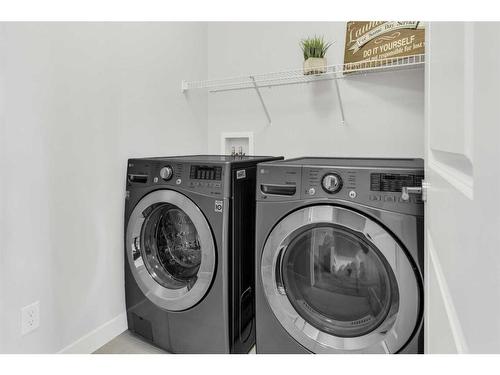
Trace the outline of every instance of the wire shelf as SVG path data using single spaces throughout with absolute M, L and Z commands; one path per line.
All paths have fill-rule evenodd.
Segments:
M 352 63 L 331 65 L 325 67 L 317 68 L 316 73 L 312 74 L 305 74 L 303 69 L 298 69 L 243 76 L 220 79 L 200 81 L 182 81 L 182 92 L 195 89 L 206 89 L 210 92 L 217 92 L 239 90 L 255 89 L 269 125 L 272 123 L 271 116 L 265 102 L 260 90 L 262 88 L 315 82 L 317 81 L 334 80 L 339 104 L 342 125 L 346 124 L 341 95 L 338 83 L 338 79 L 345 78 L 355 75 L 379 72 L 418 68 L 423 66 L 425 62 L 425 54 L 402 57 L 397 57 Z
M 321 73 L 304 75 L 304 69 L 298 69 L 242 76 L 220 79 L 197 81 L 182 81 L 182 91 L 197 89 L 208 89 L 209 92 L 215 92 L 241 90 L 297 84 L 328 80 L 340 79 L 355 75 L 378 72 L 418 68 L 423 66 L 425 62 L 425 54 L 402 57 L 398 57 L 343 64 L 331 65 L 321 68 Z

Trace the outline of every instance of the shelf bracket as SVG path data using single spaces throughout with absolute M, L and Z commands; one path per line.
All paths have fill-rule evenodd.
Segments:
M 272 124 L 271 117 L 268 110 L 266 105 L 261 94 L 259 87 L 256 82 L 254 76 L 249 76 L 249 77 L 252 81 L 254 87 L 258 96 L 264 111 L 268 121 L 269 126 L 270 125 Z
M 337 97 L 338 99 L 341 117 L 341 125 L 345 125 L 345 118 L 343 104 L 340 92 L 338 81 L 337 79 L 334 79 L 335 84 L 336 88 Z

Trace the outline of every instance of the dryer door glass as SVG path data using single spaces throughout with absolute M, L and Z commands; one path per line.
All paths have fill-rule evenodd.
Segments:
M 177 289 L 186 286 L 190 288 L 196 280 L 201 261 L 201 248 L 199 235 L 192 221 L 184 211 L 175 205 L 167 203 L 159 203 L 149 208 L 150 212 L 147 217 L 143 227 L 142 248 L 145 265 L 154 279 L 165 287 Z
M 291 241 L 282 259 L 282 279 L 288 297 L 297 312 L 307 321 L 321 331 L 341 337 L 355 337 L 365 335 L 379 326 L 385 319 L 391 307 L 396 308 L 399 300 L 397 284 L 392 270 L 378 250 L 353 231 L 338 226 L 322 224 L 313 226 L 297 234 Z

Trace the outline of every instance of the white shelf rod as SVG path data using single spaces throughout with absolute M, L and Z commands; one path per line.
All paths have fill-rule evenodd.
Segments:
M 254 87 L 258 96 L 264 111 L 266 116 L 268 120 L 268 124 L 271 125 L 272 123 L 271 117 L 269 113 L 268 109 L 264 101 L 260 91 L 259 87 L 256 82 L 254 77 L 252 76 L 250 76 L 250 77 L 253 82 Z
M 336 91 L 339 105 L 341 117 L 341 124 L 344 125 L 345 125 L 345 118 L 343 106 L 343 102 L 342 101 L 339 87 L 338 82 L 339 81 L 335 80 Z

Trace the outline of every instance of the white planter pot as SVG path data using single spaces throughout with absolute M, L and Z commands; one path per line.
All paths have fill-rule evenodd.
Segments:
M 327 70 L 327 62 L 326 58 L 308 58 L 308 59 L 304 61 L 304 65 L 303 66 L 305 75 L 317 74 L 321 74 L 326 72 Z

